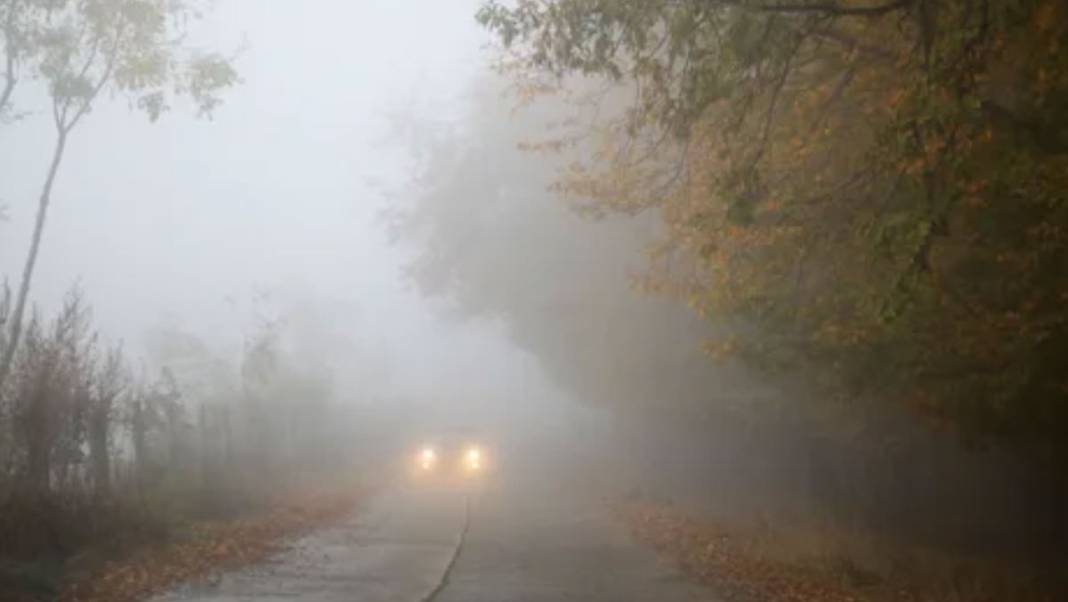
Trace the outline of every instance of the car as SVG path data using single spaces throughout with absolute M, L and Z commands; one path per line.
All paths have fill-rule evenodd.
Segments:
M 468 429 L 450 429 L 438 435 L 425 438 L 413 452 L 412 465 L 417 475 L 458 476 L 469 478 L 478 477 L 486 473 L 489 467 L 489 458 L 483 442 Z

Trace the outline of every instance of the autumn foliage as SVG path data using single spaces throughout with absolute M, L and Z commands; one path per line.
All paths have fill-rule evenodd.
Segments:
M 856 540 L 877 533 L 885 553 L 904 541 L 1013 555 L 993 534 L 1011 532 L 1045 560 L 1062 558 L 1068 527 L 1068 437 L 1068 310 L 1068 16 L 1063 3 L 1049 0 L 907 0 L 830 2 L 737 0 L 489 0 L 477 17 L 499 39 L 500 70 L 512 83 L 522 106 L 571 104 L 571 113 L 523 144 L 524 149 L 563 159 L 552 189 L 581 214 L 605 221 L 633 215 L 662 225 L 636 288 L 682 302 L 704 320 L 709 372 L 743 363 L 781 394 L 740 396 L 722 379 L 704 386 L 704 402 L 657 390 L 639 412 L 616 396 L 614 409 L 634 422 L 625 452 L 645 462 L 649 489 L 731 507 L 722 515 L 781 514 L 776 527 L 798 522 L 845 531 Z M 658 360 L 666 354 L 663 341 L 647 337 L 635 346 Z M 706 454 L 671 448 L 686 433 Z M 649 436 L 659 422 L 672 435 Z M 651 381 L 629 371 L 618 380 Z M 668 546 L 690 548 L 682 535 Z M 827 591 L 811 599 L 837 599 Z
M 1068 25 L 1063 3 L 1041 0 L 1007 2 L 911 0 L 881 3 L 558 0 L 484 5 L 479 18 L 502 42 L 502 65 L 527 94 L 566 93 L 576 77 L 602 78 L 615 88 L 622 108 L 535 148 L 569 148 L 581 143 L 594 151 L 561 173 L 557 189 L 593 215 L 657 211 L 667 227 L 642 283 L 645 288 L 675 295 L 726 330 L 707 346 L 712 356 L 739 358 L 770 373 L 805 373 L 826 398 L 848 406 L 860 397 L 898 406 L 979 443 L 1004 442 L 1051 466 L 1063 455 L 1063 430 L 1068 424 L 1068 381 L 1060 363 L 1068 346 L 1068 230 L 1068 62 L 1063 47 Z

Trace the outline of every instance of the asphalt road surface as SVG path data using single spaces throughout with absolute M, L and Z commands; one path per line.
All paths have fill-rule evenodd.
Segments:
M 252 600 L 302 600 L 328 602 L 520 602 L 551 601 L 672 602 L 715 601 L 708 591 L 692 584 L 636 542 L 608 516 L 599 502 L 551 480 L 526 476 L 494 479 L 477 488 L 453 482 L 401 483 L 376 497 L 347 521 L 297 540 L 288 549 L 261 565 L 188 584 L 156 599 L 160 602 L 190 601 L 233 602 Z

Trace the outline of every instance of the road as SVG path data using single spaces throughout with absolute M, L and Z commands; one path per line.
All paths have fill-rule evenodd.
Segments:
M 230 602 L 277 599 L 328 602 L 473 602 L 602 601 L 713 602 L 710 592 L 693 585 L 638 544 L 608 516 L 599 501 L 549 479 L 526 477 L 493 480 L 476 489 L 454 483 L 402 483 L 378 495 L 348 520 L 298 540 L 285 551 L 260 565 L 189 584 L 158 598 L 157 602 Z

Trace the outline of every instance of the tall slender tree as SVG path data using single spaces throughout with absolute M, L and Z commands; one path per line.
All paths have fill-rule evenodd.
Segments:
M 176 95 L 189 96 L 203 115 L 209 114 L 221 101 L 218 92 L 238 83 L 238 76 L 230 61 L 220 54 L 197 52 L 184 45 L 184 33 L 190 19 L 201 14 L 198 0 L 54 0 L 46 4 L 35 55 L 35 74 L 47 82 L 56 141 L 40 192 L 31 240 L 9 322 L 6 344 L 0 356 L 0 388 L 8 376 L 22 333 L 24 315 L 57 177 L 64 158 L 70 134 L 92 109 L 104 91 L 110 89 L 131 99 L 132 104 L 154 121 L 170 107 L 169 98 Z M 29 10 L 39 3 L 11 1 L 10 10 Z

